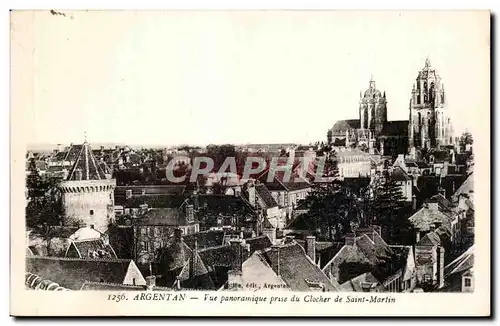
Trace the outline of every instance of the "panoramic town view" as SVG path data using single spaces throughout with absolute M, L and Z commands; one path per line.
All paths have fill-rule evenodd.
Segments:
M 193 290 L 226 291 L 403 292 L 474 292 L 474 173 L 473 135 L 465 131 L 456 132 L 448 103 L 450 97 L 431 57 L 420 57 L 420 69 L 413 72 L 413 79 L 398 81 L 410 87 L 412 92 L 398 95 L 407 99 L 406 120 L 388 120 L 393 108 L 387 99 L 393 91 L 377 85 L 377 76 L 365 70 L 366 82 L 358 86 L 359 95 L 349 99 L 353 106 L 343 108 L 353 119 L 329 119 L 329 128 L 320 131 L 323 137 L 307 143 L 262 143 L 236 143 L 229 136 L 225 142 L 194 145 L 180 142 L 177 146 L 93 142 L 93 133 L 80 130 L 81 138 L 68 143 L 28 149 L 26 156 L 26 260 L 25 285 L 27 289 L 51 291 L 184 291 Z M 263 124 L 240 127 L 254 134 L 279 123 L 257 119 Z M 148 126 L 136 124 L 129 133 L 148 133 Z M 165 128 L 178 123 L 173 113 L 172 121 L 164 121 Z M 210 128 L 213 132 L 220 127 L 216 121 Z M 302 128 L 318 128 L 312 123 Z M 287 124 L 273 130 L 287 129 Z

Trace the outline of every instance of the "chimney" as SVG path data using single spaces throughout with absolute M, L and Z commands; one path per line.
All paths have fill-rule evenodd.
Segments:
M 231 262 L 231 270 L 235 272 L 241 272 L 242 270 L 242 265 L 244 257 L 244 250 L 241 239 L 231 239 L 230 244 L 232 251 L 236 254 L 236 258 Z
M 440 187 L 438 191 L 438 193 L 442 195 L 442 196 L 446 198 L 446 190 L 442 187 Z
M 177 228 L 175 229 L 174 230 L 174 241 L 177 243 L 181 242 L 182 238 L 182 230 Z
M 256 206 L 256 200 L 255 185 L 249 181 L 247 189 L 248 195 L 248 199 L 251 205 L 254 207 Z
M 187 206 L 186 204 L 186 216 L 187 222 L 193 222 L 194 220 L 194 206 L 192 204 L 188 204 Z
M 347 245 L 354 246 L 356 242 L 356 237 L 354 233 L 347 233 L 345 236 L 345 245 Z
M 228 277 L 227 282 L 225 287 L 228 291 L 229 290 L 243 289 L 243 284 L 242 271 L 229 270 L 227 275 Z
M 315 236 L 307 236 L 306 239 L 306 252 L 313 262 L 316 263 L 316 245 Z
M 131 189 L 127 189 L 125 192 L 125 195 L 126 199 L 130 199 L 132 196 L 132 191 Z
M 431 223 L 429 227 L 430 231 L 430 232 L 434 232 L 436 228 L 436 224 L 435 223 Z
M 153 290 L 153 289 L 156 285 L 156 277 L 152 275 L 150 276 L 145 277 L 146 283 L 146 290 L 149 291 Z
M 373 225 L 372 227 L 374 232 L 377 233 L 378 233 L 379 236 L 381 236 L 381 226 L 379 225 Z
M 414 212 L 417 208 L 417 202 L 416 195 L 413 195 L 412 198 L 412 208 Z
M 104 245 L 107 246 L 109 245 L 109 235 L 107 234 L 102 234 L 101 238 Z
M 224 245 L 228 245 L 230 244 L 231 236 L 230 234 L 225 233 L 223 239 L 223 243 Z

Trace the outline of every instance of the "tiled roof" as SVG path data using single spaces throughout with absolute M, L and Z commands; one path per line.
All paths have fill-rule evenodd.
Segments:
M 166 259 L 169 263 L 168 269 L 171 271 L 184 267 L 188 261 L 193 251 L 182 241 L 175 241 L 175 239 L 167 245 L 164 251 L 164 255 L 166 255 Z
M 422 161 L 417 161 L 416 164 L 418 167 L 418 168 L 422 169 L 430 167 L 429 166 L 428 164 Z
M 142 195 L 144 191 L 144 195 L 179 195 L 185 192 L 186 185 L 140 185 L 138 186 L 116 186 L 115 191 L 115 195 L 117 194 L 121 195 L 125 195 L 127 190 L 132 190 L 132 195 Z
M 265 260 L 277 275 L 279 275 L 292 291 L 310 291 L 310 284 L 316 282 L 323 283 L 326 291 L 338 291 L 337 286 L 333 284 L 321 270 L 321 269 L 312 262 L 307 256 L 303 248 L 297 242 L 293 241 L 291 243 L 284 245 L 272 247 L 265 250 L 256 252 Z
M 444 209 L 448 211 L 452 209 L 454 205 L 446 198 L 441 194 L 438 194 L 431 197 L 431 200 L 437 201 L 440 207 L 440 208 Z
M 263 250 L 272 246 L 272 243 L 268 236 L 264 235 L 261 236 L 245 239 L 246 244 L 250 244 L 250 255 L 254 252 L 259 250 Z
M 82 145 L 74 145 L 68 154 L 68 156 L 75 157 L 73 166 L 70 171 L 68 175 L 67 180 L 106 180 L 105 174 L 94 155 L 93 154 L 89 144 L 85 143 Z M 77 178 L 77 171 L 81 172 L 81 179 Z
M 202 231 L 197 233 L 189 234 L 182 237 L 184 241 L 189 248 L 194 249 L 196 242 L 199 249 L 203 249 L 207 248 L 220 246 L 223 244 L 224 236 L 224 231 L 218 230 L 211 230 L 209 231 Z
M 275 200 L 272 196 L 271 193 L 267 187 L 263 184 L 257 184 L 256 186 L 255 184 L 255 189 L 258 195 L 262 200 L 267 208 L 270 208 L 278 206 L 277 202 Z
M 86 281 L 117 283 L 123 283 L 131 264 L 135 264 L 130 260 L 122 260 L 118 259 L 110 260 L 92 260 L 46 257 L 26 257 L 26 267 L 27 271 L 52 280 L 62 286 L 74 290 L 79 290 Z
M 459 195 L 462 194 L 467 194 L 467 195 L 471 192 L 469 191 L 474 191 L 474 175 L 472 172 L 452 196 L 457 200 Z
M 199 195 L 198 200 L 200 208 L 200 214 L 207 214 L 216 215 L 220 214 L 225 215 L 238 215 L 242 216 L 247 215 L 256 215 L 255 209 L 242 198 L 241 197 L 221 195 Z
M 475 246 L 473 245 L 462 254 L 444 268 L 445 277 L 448 277 L 453 274 L 461 273 L 474 267 L 474 252 Z
M 114 198 L 115 200 L 115 205 L 121 205 L 128 208 L 137 208 L 141 205 L 146 204 L 152 208 L 175 208 L 180 207 L 185 200 L 185 196 L 177 195 L 154 195 L 134 196 L 127 200 L 124 193 L 120 194 L 115 194 Z
M 347 292 L 364 292 L 362 284 L 364 283 L 371 288 L 374 284 L 376 288 L 381 286 L 380 281 L 375 278 L 371 272 L 366 272 L 341 284 L 341 290 Z
M 346 245 L 336 254 L 334 258 L 323 267 L 323 270 L 330 269 L 332 264 L 339 273 L 339 282 L 343 283 L 363 273 L 370 272 L 382 283 L 389 277 L 393 275 L 404 267 L 409 250 L 409 248 L 395 248 L 391 247 L 380 237 L 376 233 L 373 240 L 366 234 L 355 238 L 355 245 Z
M 92 240 L 73 241 L 71 245 L 74 246 L 79 254 L 79 258 L 88 259 L 98 258 L 105 259 L 116 259 L 117 257 L 113 249 L 109 244 L 105 244 L 103 240 L 99 239 L 90 239 Z
M 398 166 L 394 168 L 391 175 L 392 180 L 397 181 L 410 181 L 411 179 L 411 177 L 400 167 Z
M 438 246 L 441 244 L 441 240 L 439 236 L 434 232 L 429 232 L 415 245 L 418 246 Z
M 222 246 L 209 248 L 199 251 L 199 254 L 202 260 L 209 271 L 213 271 L 215 268 L 215 266 L 231 267 L 232 262 L 237 258 L 237 251 L 230 245 L 224 245 Z
M 112 225 L 107 229 L 106 233 L 109 238 L 109 242 L 116 254 L 118 258 L 124 259 L 128 259 L 132 258 L 133 247 L 134 241 L 134 231 L 132 226 L 120 226 Z
M 323 269 L 324 266 L 341 250 L 345 243 L 334 242 L 320 241 L 315 241 L 316 253 L 316 261 L 320 264 L 320 268 Z M 295 241 L 301 245 L 305 251 L 306 245 L 306 241 L 297 239 Z
M 148 210 L 145 214 L 138 218 L 133 220 L 134 225 L 153 225 L 172 226 L 176 226 L 180 225 L 183 221 L 184 212 L 178 208 L 153 208 Z
M 408 132 L 408 127 L 409 121 L 407 120 L 403 120 L 399 121 L 389 121 L 384 124 L 381 134 L 385 136 L 406 136 Z
M 264 218 L 263 222 L 262 223 L 262 228 L 267 229 L 275 229 L 275 228 L 270 222 L 267 218 Z
M 346 130 L 355 129 L 359 129 L 360 127 L 360 120 L 358 119 L 352 119 L 348 120 L 341 120 L 337 121 L 331 129 L 333 133 L 345 132 Z
M 424 206 L 422 208 L 409 218 L 409 220 L 413 225 L 417 229 L 424 231 L 429 231 L 433 223 L 443 223 L 441 224 L 449 228 L 451 224 L 451 218 L 443 212 L 437 209 L 428 208 Z
M 65 151 L 61 152 L 58 152 L 55 156 L 53 160 L 56 161 L 63 161 L 67 155 L 69 153 L 68 152 L 63 152 Z
M 66 152 L 65 152 L 66 154 L 64 158 L 65 161 L 75 162 L 77 158 L 80 154 L 79 153 L 81 152 L 83 145 L 72 145 L 70 149 Z
M 258 175 L 258 180 L 264 184 L 268 190 L 275 191 L 290 191 L 301 190 L 311 188 L 311 184 L 304 179 L 297 175 L 292 172 L 288 179 L 285 171 L 275 171 L 274 177 L 272 181 L 270 182 L 267 181 L 270 169 L 266 169 L 259 177 Z

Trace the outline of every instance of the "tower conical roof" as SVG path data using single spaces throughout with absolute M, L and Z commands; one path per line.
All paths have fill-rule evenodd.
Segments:
M 106 178 L 105 174 L 94 155 L 90 146 L 86 141 L 83 145 L 79 145 L 71 146 L 76 148 L 80 147 L 78 154 L 66 180 L 105 180 Z

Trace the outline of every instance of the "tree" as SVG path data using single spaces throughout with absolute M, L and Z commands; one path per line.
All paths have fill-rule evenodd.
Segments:
M 459 140 L 459 145 L 462 152 L 465 151 L 467 145 L 472 145 L 473 143 L 473 138 L 471 133 L 469 132 L 464 132 L 461 136 Z
M 336 240 L 340 240 L 346 233 L 350 232 L 352 227 L 359 224 L 359 211 L 357 202 L 357 198 L 350 193 L 342 190 L 340 181 L 337 179 L 338 175 L 337 161 L 334 152 L 325 154 L 325 165 L 323 173 L 323 177 L 331 181 L 325 182 L 317 182 L 313 183 L 312 190 L 308 196 L 304 201 L 304 205 L 309 209 L 308 213 L 313 230 L 331 241 Z
M 57 191 L 55 191 L 57 184 L 57 180 L 50 178 L 42 178 L 37 171 L 35 159 L 31 159 L 29 165 L 29 173 L 27 177 L 26 185 L 27 189 L 28 203 L 26 207 L 26 225 L 29 227 L 35 227 L 41 225 L 57 225 L 60 223 L 62 216 L 62 208 L 59 196 Z
M 406 211 L 403 209 L 407 206 L 399 184 L 390 176 L 388 172 L 386 172 L 372 185 L 373 189 L 373 193 L 369 202 L 369 209 L 368 214 L 370 223 L 379 224 L 387 233 L 387 237 L 391 239 L 399 238 L 406 231 L 410 228 L 406 214 L 402 214 Z

